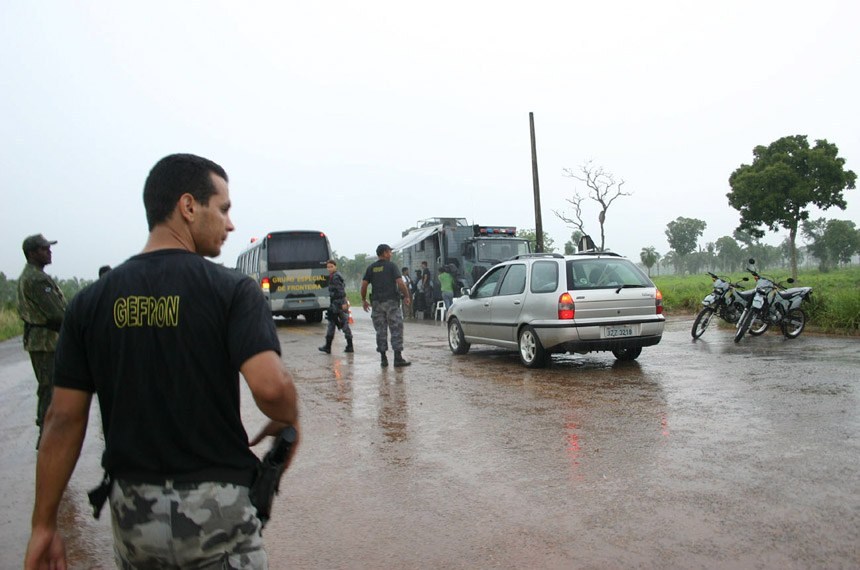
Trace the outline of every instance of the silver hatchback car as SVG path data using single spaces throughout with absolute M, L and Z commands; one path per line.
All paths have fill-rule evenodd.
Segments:
M 464 289 L 446 314 L 449 347 L 455 355 L 467 354 L 472 344 L 486 344 L 517 350 L 523 366 L 534 368 L 546 365 L 552 353 L 611 351 L 618 360 L 633 360 L 639 356 L 643 347 L 659 344 L 663 333 L 665 320 L 660 292 L 646 274 L 628 259 L 609 252 L 564 255 L 556 254 L 532 254 L 520 255 L 492 267 L 469 289 Z

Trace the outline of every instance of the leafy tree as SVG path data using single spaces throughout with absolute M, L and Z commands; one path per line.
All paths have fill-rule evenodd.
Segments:
M 642 263 L 647 269 L 649 278 L 651 275 L 651 268 L 659 261 L 661 256 L 656 250 L 655 246 L 649 246 L 642 249 L 640 253 L 640 259 Z
M 577 252 L 580 239 L 586 234 L 579 230 L 575 230 L 571 235 L 571 239 L 564 244 L 564 254 L 569 255 Z
M 770 245 L 760 242 L 756 242 L 746 249 L 747 256 L 756 260 L 757 266 L 762 269 L 774 267 L 780 265 L 780 261 L 782 257 L 782 253 L 779 247 Z
M 779 248 L 782 265 L 790 267 L 792 251 L 792 246 L 788 236 L 780 243 Z M 803 248 L 796 248 L 795 253 L 796 259 L 798 264 L 801 265 L 804 261 L 805 256 Z
M 809 242 L 808 247 L 813 256 L 819 260 L 819 270 L 828 271 L 840 263 L 846 264 L 850 262 L 851 257 L 860 250 L 860 236 L 853 221 L 819 219 L 815 220 L 807 220 L 802 223 L 802 232 Z
M 536 229 L 521 229 L 517 231 L 516 236 L 525 239 L 530 243 L 531 251 L 536 252 Z M 551 253 L 555 252 L 554 241 L 546 232 L 543 232 L 543 245 L 544 253 Z
M 671 247 L 678 255 L 685 256 L 696 250 L 698 238 L 702 235 L 707 225 L 704 221 L 692 218 L 679 217 L 668 224 L 665 234 Z
M 80 279 L 76 277 L 69 279 L 60 279 L 55 276 L 53 278 L 63 293 L 67 301 L 69 301 L 79 292 L 84 288 L 94 282 L 94 280 Z
M 809 252 L 818 260 L 820 271 L 827 271 L 834 265 L 829 258 L 829 252 L 826 247 L 824 236 L 827 222 L 826 218 L 820 218 L 815 220 L 807 220 L 803 221 L 801 227 L 802 235 L 806 238 Z
M 856 253 L 860 252 L 860 235 L 854 222 L 845 220 L 832 219 L 828 221 L 824 235 L 828 250 L 831 256 L 844 266 L 851 262 L 851 257 Z
M 753 151 L 754 158 L 751 165 L 743 164 L 732 173 L 729 180 L 732 190 L 727 195 L 730 205 L 741 213 L 740 228 L 759 238 L 764 236 L 763 226 L 774 232 L 781 227 L 788 230 L 792 250 L 791 263 L 792 277 L 797 278 L 796 239 L 801 222 L 809 218 L 809 207 L 814 206 L 824 210 L 834 206 L 844 210 L 846 205 L 843 195 L 843 190 L 855 188 L 856 173 L 844 169 L 845 159 L 838 157 L 838 148 L 824 140 L 817 140 L 811 149 L 806 135 L 794 135 L 781 138 L 767 146 L 756 146 Z
M 554 214 L 560 219 L 584 234 L 588 233 L 585 229 L 585 223 L 582 217 L 582 205 L 585 200 L 589 199 L 597 203 L 600 207 L 598 218 L 600 230 L 600 238 L 599 251 L 605 250 L 605 233 L 604 226 L 607 212 L 612 203 L 619 197 L 632 195 L 631 193 L 622 191 L 625 180 L 616 181 L 612 173 L 607 172 L 601 167 L 596 167 L 589 161 L 579 167 L 578 172 L 571 169 L 564 169 L 564 176 L 576 179 L 585 183 L 588 189 L 584 196 L 577 189 L 572 198 L 566 200 L 574 209 L 573 218 L 569 218 L 564 214 L 554 210 Z
M 684 257 L 684 264 L 687 271 L 692 274 L 694 273 L 698 273 L 711 266 L 714 258 L 713 255 L 706 250 L 698 250 Z
M 663 257 L 661 261 L 662 261 L 663 266 L 671 266 L 675 268 L 675 273 L 679 274 L 683 272 L 684 266 L 684 256 L 679 255 L 678 253 L 673 250 L 669 250 Z
M 3 272 L 0 272 L 0 307 L 11 308 L 15 305 L 17 293 L 17 280 L 8 280 Z
M 744 264 L 744 255 L 743 251 L 736 240 L 729 236 L 723 236 L 716 240 L 715 245 L 717 262 L 721 271 L 726 272 L 730 272 L 742 268 Z
M 360 286 L 360 282 L 367 268 L 375 259 L 368 259 L 368 254 L 358 254 L 352 259 L 344 257 L 340 257 L 333 253 L 334 258 L 338 261 L 338 270 L 342 274 L 347 285 L 348 289 L 356 289 Z

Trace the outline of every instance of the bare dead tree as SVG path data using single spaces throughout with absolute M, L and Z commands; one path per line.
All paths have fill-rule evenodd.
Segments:
M 582 215 L 582 204 L 587 199 L 595 201 L 600 207 L 598 218 L 600 229 L 600 251 L 605 250 L 605 232 L 604 227 L 607 212 L 612 203 L 619 197 L 632 195 L 632 193 L 623 191 L 624 180 L 617 181 L 612 173 L 607 172 L 601 167 L 593 166 L 592 161 L 588 161 L 576 170 L 565 168 L 562 176 L 570 177 L 585 183 L 588 189 L 585 195 L 581 194 L 579 190 L 575 191 L 573 197 L 565 200 L 574 208 L 573 218 L 569 217 L 563 212 L 553 211 L 556 216 L 570 226 L 586 234 L 585 225 Z

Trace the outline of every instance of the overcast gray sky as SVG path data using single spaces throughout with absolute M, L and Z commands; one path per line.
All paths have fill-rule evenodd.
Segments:
M 860 173 L 860 88 L 860 3 L 848 0 L 679 2 L 653 1 L 483 2 L 191 2 L 151 0 L 144 2 L 0 0 L 0 188 L 3 194 L 0 271 L 16 279 L 24 263 L 20 242 L 36 231 L 58 241 L 50 274 L 94 279 L 100 264 L 118 264 L 141 249 L 147 235 L 141 195 L 146 173 L 161 156 L 190 151 L 218 161 L 229 173 L 235 228 L 219 260 L 230 266 L 249 239 L 275 229 L 319 229 L 327 233 L 337 254 L 371 253 L 379 242 L 394 242 L 419 219 L 437 216 L 465 217 L 472 223 L 534 227 L 528 112 L 535 114 L 544 229 L 560 248 L 573 231 L 553 215 L 582 184 L 561 174 L 590 160 L 624 180 L 632 194 L 611 206 L 606 226 L 610 248 L 636 259 L 644 246 L 666 253 L 665 224 L 679 216 L 703 219 L 708 225 L 700 244 L 731 234 L 739 219 L 725 198 L 730 172 L 752 159 L 752 149 L 787 135 L 803 134 L 837 144 L 850 169 Z M 817 214 L 860 222 L 858 190 L 845 193 L 850 207 Z M 593 234 L 598 234 L 597 211 L 589 204 L 584 214 Z

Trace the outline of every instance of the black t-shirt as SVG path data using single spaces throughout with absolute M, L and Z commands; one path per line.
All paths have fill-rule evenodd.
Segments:
M 97 393 L 105 437 L 104 469 L 117 477 L 141 481 L 164 479 L 247 483 L 246 474 L 257 464 L 240 417 L 239 368 L 248 358 L 268 350 L 281 351 L 269 308 L 253 280 L 184 250 L 162 250 L 133 257 L 75 296 L 67 311 L 56 354 L 55 386 Z
M 371 300 L 376 301 L 399 300 L 399 293 L 396 280 L 402 277 L 400 271 L 394 263 L 381 259 L 375 262 L 368 267 L 364 276 L 363 280 L 369 283 L 372 288 L 372 293 Z

